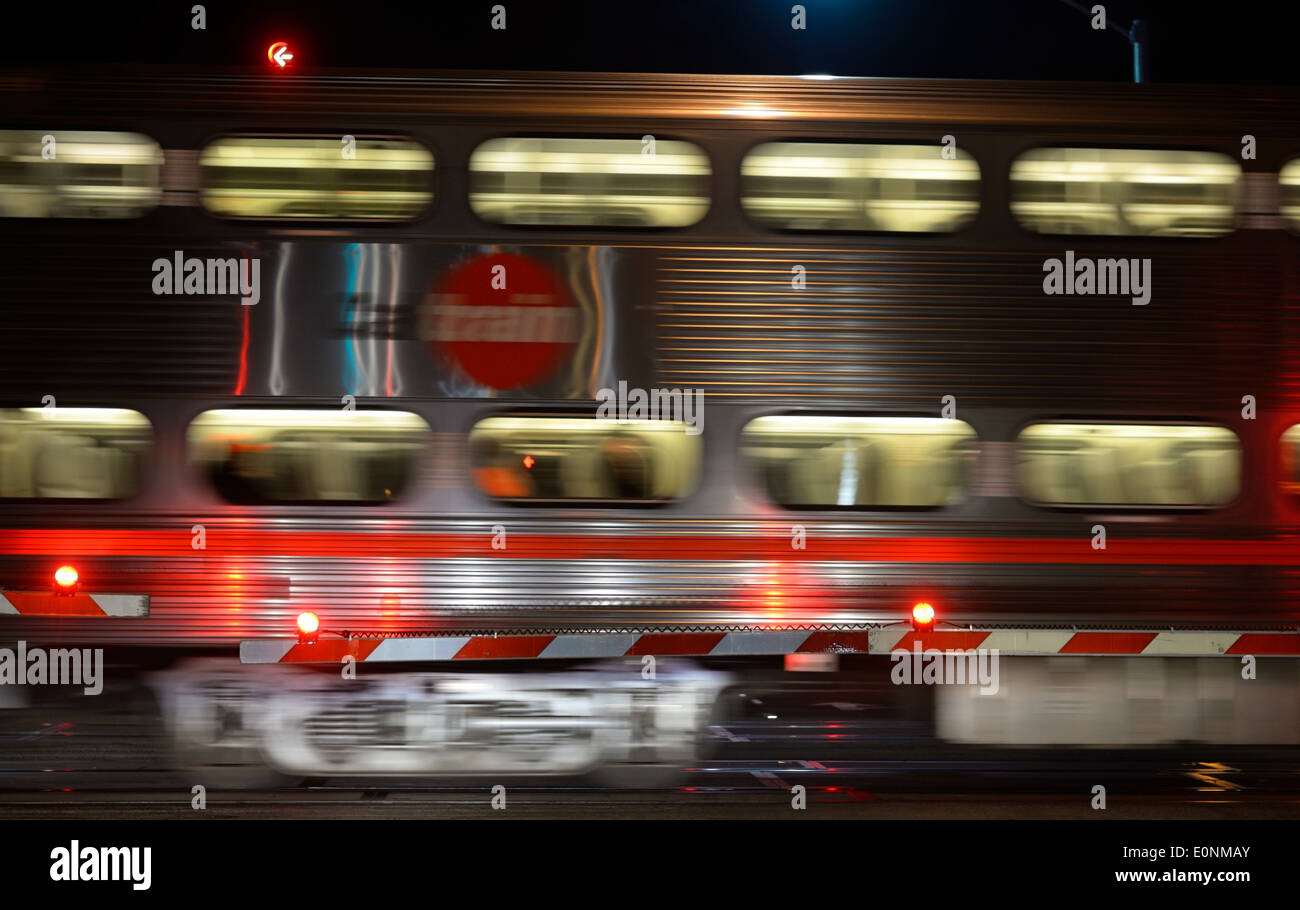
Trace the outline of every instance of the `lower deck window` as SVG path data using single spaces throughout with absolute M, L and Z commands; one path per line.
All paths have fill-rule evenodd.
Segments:
M 150 421 L 137 411 L 111 408 L 49 408 L 0 408 L 0 498 L 113 499 L 127 498 L 136 492 L 153 441 Z
M 475 425 L 469 436 L 471 468 L 475 484 L 484 493 L 496 499 L 523 501 L 583 501 L 595 504 L 634 501 L 653 503 L 679 499 L 694 489 L 699 474 L 700 436 L 687 434 L 688 426 L 678 421 L 634 420 L 622 424 L 580 417 L 501 416 L 484 419 Z
M 1300 497 L 1300 423 L 1287 429 L 1282 436 L 1282 481 L 1283 491 L 1293 496 Z
M 428 445 L 429 426 L 416 414 L 392 411 L 258 410 L 231 409 L 204 412 L 193 421 L 188 432 L 191 458 L 225 500 L 242 504 L 306 502 L 375 503 L 396 499 L 411 481 L 420 457 Z
M 937 418 L 777 415 L 756 418 L 744 430 L 743 450 L 770 499 L 784 506 L 803 508 L 934 508 L 961 499 L 974 449 L 975 433 L 964 421 Z
M 1076 505 L 1150 508 L 1169 507 L 1216 507 L 1235 499 L 1240 489 L 1241 453 L 1238 438 L 1228 429 L 1214 426 L 1045 423 L 1028 426 L 1019 436 L 1020 480 L 1025 498 L 1043 505 Z

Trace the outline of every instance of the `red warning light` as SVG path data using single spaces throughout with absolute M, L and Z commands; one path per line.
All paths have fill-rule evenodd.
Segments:
M 530 455 L 525 455 L 523 459 L 523 463 L 526 469 L 531 469 L 535 463 L 535 459 Z
M 60 591 L 69 592 L 76 587 L 79 579 L 79 575 L 75 568 L 69 565 L 65 565 L 58 568 L 54 574 L 54 579 L 57 587 Z
M 913 626 L 918 629 L 930 628 L 934 622 L 935 616 L 935 611 L 931 604 L 927 602 L 922 602 L 915 604 L 912 610 Z
M 299 614 L 297 618 L 298 636 L 300 644 L 314 645 L 317 640 L 319 625 L 319 618 L 315 613 L 308 611 Z
M 294 55 L 289 52 L 287 42 L 274 42 L 268 49 L 267 54 L 268 60 L 282 68 L 286 66 L 288 62 L 293 59 Z

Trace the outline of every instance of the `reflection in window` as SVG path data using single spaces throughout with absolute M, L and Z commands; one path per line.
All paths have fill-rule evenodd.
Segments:
M 498 224 L 651 228 L 681 227 L 697 223 L 708 211 L 710 167 L 706 154 L 691 142 L 658 139 L 651 155 L 641 139 L 502 138 L 486 141 L 477 147 L 469 159 L 471 208 L 481 219 Z
M 1024 153 L 1011 165 L 1011 210 L 1022 226 L 1037 233 L 1062 234 L 1177 236 L 1213 236 L 1231 232 L 1233 224 L 1241 167 L 1228 156 L 1214 152 L 1088 148 L 1039 148 Z
M 429 427 L 419 415 L 394 411 L 257 410 L 236 409 L 207 411 L 195 418 L 188 431 L 190 455 L 225 500 L 243 504 L 278 502 L 382 502 L 398 498 L 413 476 L 421 453 L 427 448 Z
M 138 490 L 142 471 L 153 441 L 150 422 L 137 411 L 119 409 L 50 407 L 0 409 L 0 497 L 15 498 L 116 499 L 128 497 Z
M 944 159 L 942 145 L 867 145 L 825 142 L 778 142 L 761 144 L 746 155 L 741 166 L 741 194 L 746 213 L 757 222 L 778 229 L 820 231 L 949 232 L 960 229 L 972 220 L 979 210 L 979 167 L 969 154 L 958 148 L 954 159 Z
M 963 421 L 935 418 L 870 417 L 802 415 L 776 415 L 757 418 L 745 426 L 742 445 L 770 499 L 784 506 L 813 508 L 938 507 L 961 499 L 974 450 L 975 432 Z
M 1205 426 L 1092 424 L 1036 424 L 1025 429 L 1018 438 L 1021 489 L 1028 500 L 1047 505 L 1219 507 L 1235 498 L 1240 486 L 1241 456 L 1237 436 L 1225 428 Z
M 0 131 L 0 217 L 41 218 L 135 218 L 156 207 L 161 197 L 160 172 L 164 155 L 156 142 L 143 135 L 119 132 L 59 131 L 49 133 L 30 131 Z
M 1292 160 L 1283 166 L 1279 174 L 1281 214 L 1293 231 L 1300 231 L 1300 158 Z
M 355 148 L 346 149 L 339 138 L 269 138 L 232 137 L 215 140 L 203 149 L 200 158 L 201 200 L 208 212 L 223 217 L 250 218 L 300 218 L 366 220 L 409 220 L 420 214 L 432 201 L 433 156 L 425 147 L 411 140 L 355 138 Z
M 685 423 L 666 420 L 631 420 L 624 424 L 586 418 L 508 416 L 487 418 L 476 424 L 469 436 L 472 475 L 479 490 L 494 498 L 518 500 L 581 500 L 661 502 L 680 498 L 694 489 L 699 471 L 700 448 L 699 435 L 687 435 Z

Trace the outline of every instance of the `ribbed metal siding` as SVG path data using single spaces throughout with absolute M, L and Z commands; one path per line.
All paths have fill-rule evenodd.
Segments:
M 274 113 L 318 113 L 359 119 L 393 115 L 424 116 L 634 119 L 676 117 L 752 124 L 756 111 L 779 121 L 819 120 L 844 124 L 916 122 L 951 124 L 984 123 L 1130 129 L 1175 124 L 1183 134 L 1232 135 L 1258 132 L 1265 123 L 1276 133 L 1294 136 L 1300 131 L 1290 113 L 1298 100 L 1291 89 L 1270 88 L 847 78 L 827 82 L 784 76 L 754 76 L 487 72 L 375 73 L 371 72 L 271 73 L 250 69 L 200 74 L 180 68 L 122 69 L 95 67 L 92 73 L 0 73 L 0 99 L 11 109 L 55 111 L 69 115 L 115 113 L 155 118 L 183 114 L 234 114 L 243 119 Z
M 52 393 L 63 404 L 118 400 L 116 396 L 162 391 L 166 394 L 231 394 L 237 382 L 243 315 L 237 297 L 155 296 L 152 292 L 152 260 L 168 254 L 172 246 L 183 247 L 186 257 L 238 257 L 230 247 L 215 247 L 183 242 L 125 243 L 110 235 L 98 243 L 71 237 L 60 243 L 10 237 L 0 257 L 0 270 L 4 275 L 5 306 L 0 307 L 0 387 L 6 400 L 39 405 L 41 396 Z
M 657 292 L 658 375 L 661 385 L 705 388 L 707 395 L 808 404 L 845 399 L 861 406 L 936 409 L 942 395 L 957 395 L 963 406 L 1114 406 L 1204 412 L 1206 405 L 1264 385 L 1282 350 L 1275 299 L 1280 280 L 1277 254 L 1244 255 L 1197 243 L 1174 254 L 1139 252 L 1138 248 L 1080 249 L 1081 244 L 1063 242 L 1059 250 L 1040 252 L 863 249 L 848 251 L 781 249 L 673 251 L 659 257 Z M 1145 307 L 1118 296 L 1045 296 L 1042 286 L 1044 258 L 1063 255 L 1067 247 L 1091 258 L 1152 256 L 1153 296 Z M 795 264 L 806 268 L 806 289 L 796 290 L 790 285 Z

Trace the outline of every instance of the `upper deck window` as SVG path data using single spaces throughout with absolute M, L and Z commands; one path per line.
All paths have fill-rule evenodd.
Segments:
M 428 445 L 429 426 L 417 414 L 395 411 L 292 410 L 257 410 L 231 409 L 203 412 L 191 423 L 188 433 L 191 458 L 209 478 L 218 493 L 228 501 L 244 504 L 284 502 L 336 502 L 361 503 L 384 502 L 397 498 L 413 477 L 419 457 Z
M 140 413 L 126 409 L 50 407 L 0 409 L 0 498 L 118 499 L 132 496 L 138 488 L 143 467 L 152 445 L 151 423 Z
M 120 132 L 64 131 L 24 131 L 0 131 L 0 217 L 43 218 L 94 218 L 119 219 L 139 217 L 156 207 L 161 197 L 160 172 L 164 155 L 156 142 L 143 135 Z
M 741 201 L 750 219 L 776 229 L 811 231 L 909 232 L 953 232 L 967 225 L 979 211 L 980 167 L 966 151 L 957 148 L 955 158 L 944 158 L 941 145 L 855 144 L 832 142 L 775 142 L 758 145 L 747 154 L 741 164 Z
M 482 492 L 495 498 L 519 501 L 586 501 L 598 505 L 616 505 L 630 501 L 650 503 L 671 501 L 687 495 L 696 486 L 700 460 L 700 436 L 688 434 L 685 423 L 669 420 L 630 420 L 625 423 L 605 422 L 583 417 L 505 416 L 482 419 L 472 429 L 469 439 L 473 479 Z
M 291 218 L 375 221 L 403 221 L 417 217 L 432 201 L 433 154 L 415 141 L 392 138 L 356 138 L 352 147 L 337 138 L 284 138 L 228 137 L 215 140 L 202 150 L 200 158 L 201 201 L 206 210 L 221 217 L 271 219 Z
M 1199 151 L 1087 148 L 1038 148 L 1022 154 L 1011 167 L 1011 211 L 1022 226 L 1037 233 L 1124 236 L 1215 236 L 1232 232 L 1241 167 L 1225 154 Z
M 1238 438 L 1228 429 L 1215 426 L 1047 423 L 1028 426 L 1018 437 L 1021 489 L 1028 500 L 1045 505 L 1076 505 L 1126 507 L 1211 507 L 1224 505 L 1236 497 L 1240 488 L 1241 454 Z
M 933 508 L 961 499 L 974 450 L 975 434 L 971 426 L 960 420 L 933 418 L 800 415 L 775 415 L 756 418 L 744 428 L 742 445 L 746 458 L 753 464 L 770 499 L 784 506 L 798 508 Z
M 640 139 L 550 138 L 499 138 L 486 141 L 475 149 L 469 160 L 470 206 L 478 217 L 493 223 L 514 225 L 649 228 L 684 227 L 698 222 L 709 209 L 710 164 L 703 150 L 689 142 L 658 139 L 651 145 Z

